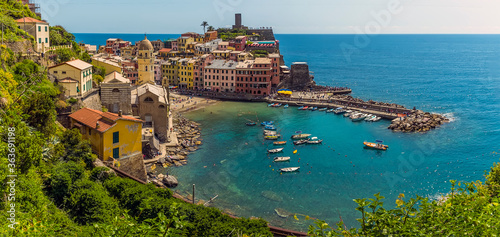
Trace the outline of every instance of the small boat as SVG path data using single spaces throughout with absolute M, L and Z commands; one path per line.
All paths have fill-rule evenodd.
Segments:
M 282 152 L 284 148 L 275 148 L 277 149 L 272 149 L 268 150 L 268 153 L 277 153 Z
M 318 108 L 317 107 L 313 107 L 312 111 L 318 110 Z
M 372 122 L 376 122 L 382 119 L 381 118 L 381 117 L 376 116 L 373 120 L 372 118 Z
M 343 114 L 344 117 L 349 117 L 351 114 L 352 113 L 354 112 L 352 110 L 348 110 L 344 112 L 346 113 Z
M 366 140 L 363 144 L 368 148 L 376 149 L 381 150 L 387 150 L 388 146 L 389 145 L 385 145 L 381 143 L 384 141 L 381 141 L 377 140 L 376 143 L 370 142 L 366 142 Z
M 303 110 L 304 106 L 301 106 L 297 109 L 299 110 Z
M 309 140 L 308 139 L 307 144 L 321 144 L 323 140 L 321 139 L 317 140 Z
M 262 126 L 271 125 L 275 124 L 274 123 L 273 121 L 265 121 L 261 123 Z
M 346 110 L 342 108 L 338 108 L 333 112 L 336 114 L 341 114 L 346 113 Z
M 287 103 L 284 107 L 284 108 L 288 108 L 289 106 Z
M 278 133 L 276 131 L 268 130 L 264 130 L 264 134 L 274 135 Z
M 290 157 L 276 157 L 272 160 L 274 160 L 274 162 L 280 162 L 289 161 L 290 159 Z
M 265 128 L 267 130 L 276 130 L 276 127 L 272 125 L 266 125 Z
M 271 135 L 263 137 L 267 140 L 276 140 L 280 138 L 281 136 L 274 135 Z
M 257 124 L 254 122 L 247 122 L 246 125 L 249 126 L 254 126 Z
M 270 104 L 268 104 L 268 107 L 273 107 L 274 105 L 274 103 Z
M 364 120 L 366 116 L 365 114 L 360 114 L 362 115 L 359 115 L 351 120 L 353 121 L 351 122 L 357 122 L 362 121 Z
M 327 108 L 322 108 L 318 109 L 318 111 L 325 111 L 329 109 Z
M 302 140 L 298 140 L 293 142 L 295 146 L 296 145 L 300 145 L 305 144 L 310 140 L 308 139 L 300 139 Z
M 297 171 L 301 168 L 299 167 L 290 167 L 286 168 L 281 168 L 280 171 L 283 172 L 292 172 Z
M 305 106 L 301 109 L 304 110 L 306 110 L 310 107 L 306 106 Z
M 278 103 L 273 106 L 274 107 L 281 107 L 283 105 L 280 103 Z
M 326 113 L 330 113 L 334 112 L 334 109 L 330 109 L 326 111 Z
M 287 141 L 276 141 L 272 143 L 275 145 L 286 145 Z
M 315 107 L 311 106 L 312 107 L 308 107 L 308 110 L 314 110 Z
M 292 135 L 291 138 L 297 140 L 306 138 L 312 135 L 310 134 L 299 134 L 295 135 Z

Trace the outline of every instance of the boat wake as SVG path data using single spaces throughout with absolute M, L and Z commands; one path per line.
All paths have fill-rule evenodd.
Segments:
M 457 119 L 454 114 L 455 113 L 449 112 L 451 113 L 446 113 L 441 115 L 445 117 L 448 119 L 449 119 L 450 122 L 453 122 L 457 120 Z

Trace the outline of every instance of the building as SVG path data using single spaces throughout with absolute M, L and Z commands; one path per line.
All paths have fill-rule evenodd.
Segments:
M 156 52 L 165 47 L 165 46 L 164 42 L 158 39 L 159 40 L 154 41 L 151 41 L 152 46 L 153 44 L 154 52 Z
M 145 121 L 144 128 L 154 128 L 154 133 L 161 142 L 168 140 L 169 130 L 169 112 L 170 112 L 168 96 L 168 90 L 162 86 L 146 83 L 132 89 L 131 96 L 131 100 L 133 115 L 139 117 Z
M 235 16 L 235 25 L 232 26 L 233 31 L 235 29 L 247 29 L 247 27 L 243 25 L 242 24 L 242 17 L 241 13 L 236 13 Z
M 35 13 L 38 17 L 41 17 L 40 6 L 40 5 L 33 0 L 21 0 L 24 5 L 28 5 L 29 8 L 31 12 Z
M 239 62 L 236 68 L 236 92 L 237 92 L 255 95 L 261 95 L 265 96 L 271 94 L 271 80 L 272 64 L 272 60 L 268 58 L 257 58 L 254 60 L 247 60 L 243 62 Z
M 131 83 L 129 79 L 123 77 L 120 73 L 116 72 L 112 72 L 105 77 L 104 81 L 100 84 L 101 90 L 101 100 L 102 106 L 106 107 L 109 111 L 115 113 L 119 113 L 121 110 L 123 114 L 132 115 L 131 98 Z
M 30 35 L 34 37 L 36 42 L 35 49 L 38 52 L 45 52 L 46 49 L 50 47 L 50 34 L 49 36 L 50 30 L 49 23 L 29 17 L 24 17 L 16 20 L 17 27 L 25 31 Z
M 183 52 L 185 52 L 187 48 L 188 44 L 189 44 L 194 42 L 194 38 L 185 36 L 181 37 L 177 40 L 177 45 L 178 51 Z
M 205 33 L 204 42 L 209 42 L 217 39 L 218 37 L 218 32 L 216 31 L 209 31 Z
M 169 61 L 162 63 L 162 69 L 163 85 L 176 86 L 180 85 L 179 84 L 179 79 L 178 74 L 179 70 L 178 61 L 182 59 L 177 57 L 175 58 L 170 58 Z
M 229 61 L 225 60 L 213 60 L 211 65 L 205 67 L 204 72 L 204 88 L 216 92 L 235 92 L 235 79 L 237 64 L 237 62 L 230 60 Z
M 213 55 L 209 54 L 205 54 L 201 56 L 200 55 L 198 62 L 195 64 L 194 69 L 194 78 L 193 89 L 197 90 L 201 90 L 204 89 L 204 70 L 207 66 L 211 64 L 215 58 Z
M 155 59 L 154 62 L 154 81 L 156 85 L 161 85 L 162 83 L 162 66 L 161 66 L 163 62 L 161 59 Z
M 118 56 L 110 56 L 107 54 L 98 54 L 92 57 L 92 64 L 98 67 L 103 67 L 106 71 L 107 74 L 114 72 L 123 73 L 122 64 L 121 66 L 122 61 L 122 58 Z
M 246 46 L 247 38 L 246 36 L 237 36 L 234 41 L 233 44 L 234 49 L 235 47 L 235 51 L 244 51 Z
M 183 89 L 193 89 L 194 73 L 194 67 L 198 62 L 198 60 L 196 59 L 185 58 L 178 61 L 178 73 L 179 81 L 178 86 Z
M 142 127 L 143 121 L 129 116 L 125 116 L 119 113 L 117 114 L 108 112 L 104 112 L 87 108 L 83 108 L 69 115 L 71 122 L 71 128 L 75 128 L 79 129 L 84 139 L 89 140 L 93 151 L 103 160 L 115 159 L 118 160 L 129 158 L 133 156 L 140 156 L 142 159 Z
M 269 54 L 268 57 L 271 61 L 272 66 L 271 75 L 271 86 L 272 88 L 276 88 L 279 84 L 281 81 L 280 73 L 280 69 L 281 55 L 276 53 L 272 54 Z
M 166 61 L 168 58 L 168 53 L 172 50 L 169 48 L 165 48 L 161 49 L 158 51 L 157 58 L 161 59 Z
M 138 58 L 137 56 L 138 64 L 138 72 L 139 76 L 138 80 L 138 84 L 152 83 L 153 84 L 155 83 L 154 72 L 154 58 L 153 53 L 154 49 L 150 41 L 149 41 L 145 35 L 144 39 L 140 44 L 138 48 Z
M 49 67 L 48 73 L 56 77 L 58 84 L 62 86 L 64 90 L 64 96 L 71 97 L 84 96 L 91 91 L 92 87 L 92 65 L 81 60 L 77 59 Z

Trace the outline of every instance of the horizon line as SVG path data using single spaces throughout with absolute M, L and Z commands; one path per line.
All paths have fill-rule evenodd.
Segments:
M 368 34 L 363 34 L 366 35 L 500 35 L 500 31 L 499 33 L 390 33 Z M 359 35 L 356 33 L 273 33 L 276 35 Z M 71 32 L 69 33 L 76 34 L 143 34 L 145 33 L 140 33 L 120 32 L 115 32 L 111 33 L 107 32 Z M 156 35 L 180 35 L 184 33 L 147 33 L 146 36 L 147 34 Z M 204 33 L 199 33 L 200 35 Z

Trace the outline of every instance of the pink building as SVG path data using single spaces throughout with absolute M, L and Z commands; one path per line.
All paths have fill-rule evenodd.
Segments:
M 155 59 L 154 64 L 154 75 L 155 83 L 158 85 L 162 85 L 162 68 L 161 63 L 162 65 L 163 61 L 159 59 Z
M 203 90 L 204 88 L 204 72 L 206 67 L 212 63 L 212 61 L 216 58 L 212 55 L 210 54 L 206 54 L 201 56 L 198 60 L 198 61 L 194 67 L 194 79 L 193 88 L 196 90 Z
M 230 60 L 229 61 L 223 60 L 214 60 L 211 65 L 205 67 L 204 74 L 204 88 L 212 91 L 219 92 L 235 92 L 235 84 L 236 70 L 237 62 Z
M 269 54 L 268 57 L 271 61 L 272 66 L 271 75 L 272 88 L 276 88 L 281 81 L 280 76 L 280 62 L 281 58 L 280 54 L 275 53 L 273 54 Z
M 248 60 L 238 63 L 236 70 L 236 92 L 237 92 L 255 95 L 261 95 L 265 96 L 270 94 L 271 92 L 272 60 L 268 58 L 257 58 L 254 60 Z
M 244 51 L 246 46 L 247 37 L 245 36 L 239 36 L 235 38 L 234 43 L 234 47 L 236 51 Z

